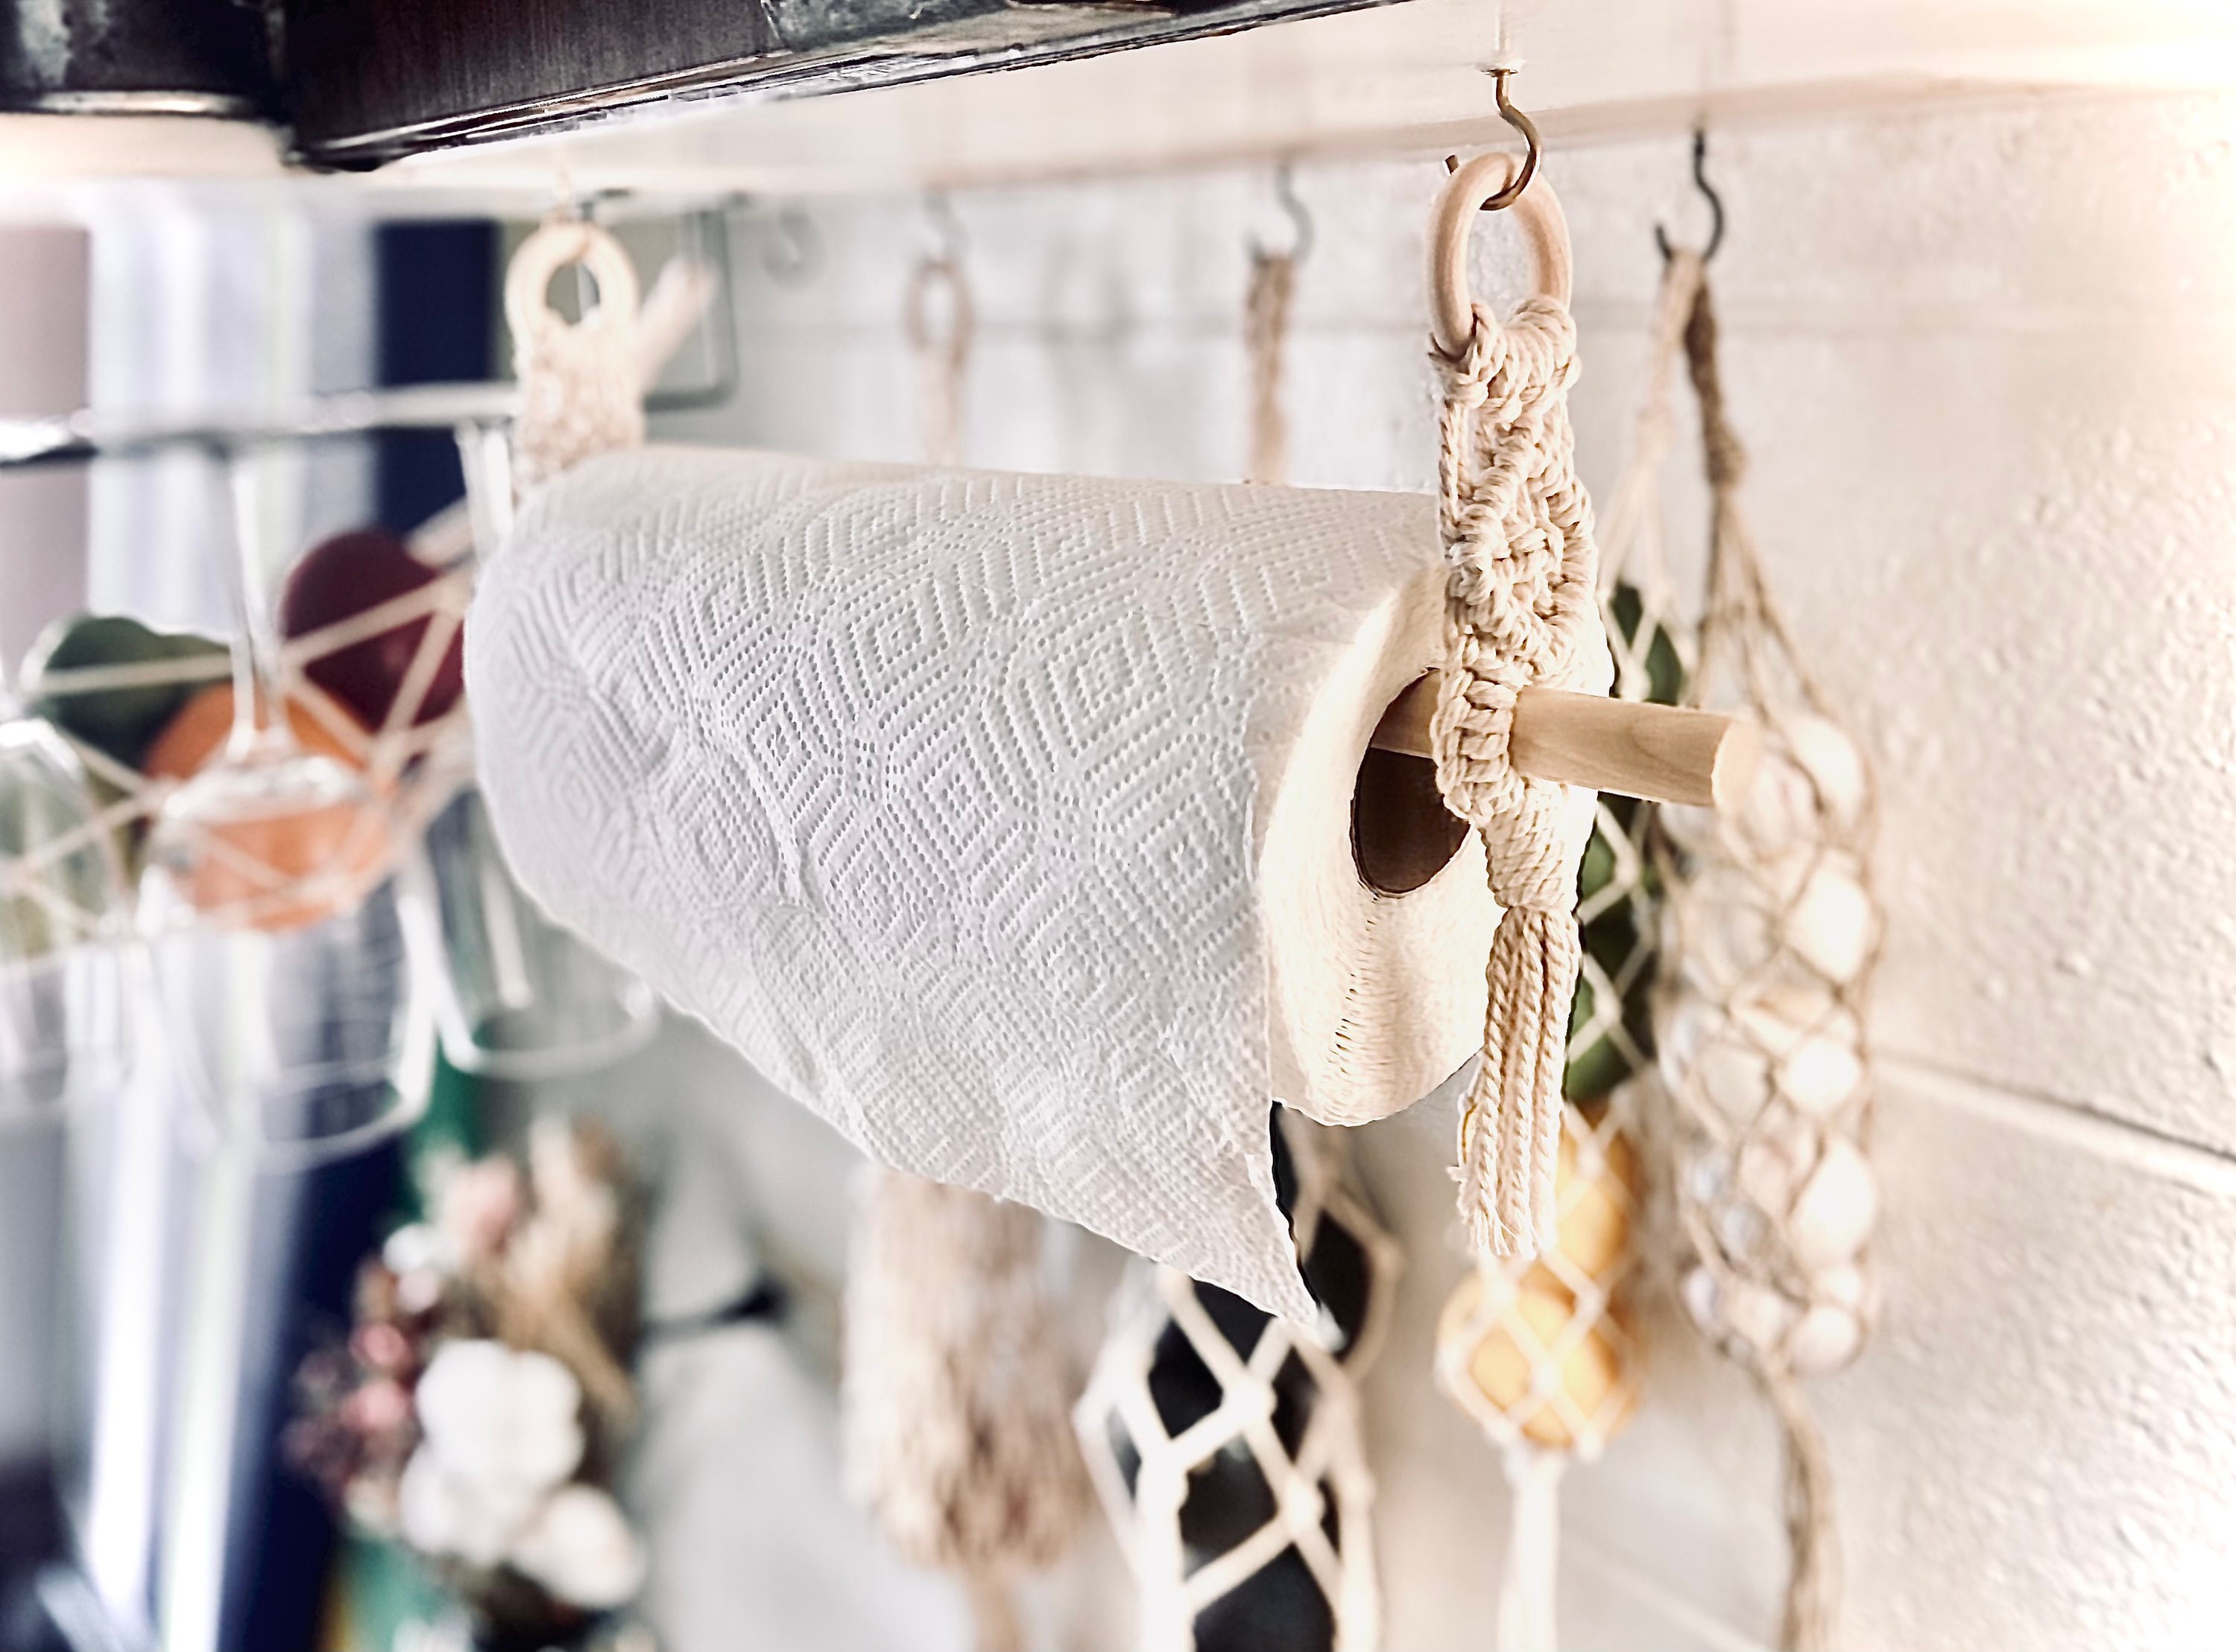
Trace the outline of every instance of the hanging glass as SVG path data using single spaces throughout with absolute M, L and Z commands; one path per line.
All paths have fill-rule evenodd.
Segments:
M 418 849 L 406 857 L 400 872 L 407 918 L 433 965 L 431 983 L 444 1054 L 461 1071 L 510 1080 L 540 1079 L 595 1070 L 644 1046 L 658 1030 L 660 1005 L 650 987 L 550 921 L 514 879 L 501 853 L 481 794 L 461 772 L 448 803 L 428 822 Z M 469 424 L 457 433 L 477 555 L 494 554 L 509 527 L 512 492 L 509 451 L 501 429 Z
M 0 1125 L 53 1115 L 68 1103 L 111 1092 L 128 1071 L 131 1047 L 128 909 L 114 840 L 69 747 L 41 719 L 20 715 L 0 688 Z
M 401 872 L 408 921 L 424 931 L 418 938 L 436 962 L 431 983 L 444 1054 L 461 1071 L 510 1080 L 540 1079 L 595 1070 L 646 1046 L 658 1028 L 660 1005 L 651 988 L 546 918 L 509 873 L 477 787 L 463 787 L 426 827 L 421 849 L 407 859 Z
M 181 781 L 161 803 L 148 836 L 141 888 L 141 917 L 152 939 L 159 999 L 197 1117 L 221 1140 L 250 1147 L 263 1163 L 299 1166 L 352 1152 L 405 1126 L 424 1105 L 431 1060 L 431 1021 L 405 950 L 404 929 L 387 869 L 393 826 L 386 800 L 342 756 L 306 751 L 285 715 L 265 597 L 260 494 L 253 460 L 233 455 L 226 465 L 238 560 L 231 733 L 220 755 Z

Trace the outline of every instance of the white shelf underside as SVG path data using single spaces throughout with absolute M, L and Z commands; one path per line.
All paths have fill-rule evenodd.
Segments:
M 1506 140 L 1478 67 L 1498 51 L 1500 6 L 1480 0 L 1404 0 L 1404 3 L 1043 67 L 804 98 L 743 93 L 621 111 L 577 128 L 421 155 L 371 174 L 316 178 L 288 171 L 276 135 L 255 126 L 179 118 L 0 116 L 0 216 L 78 214 L 126 180 L 192 181 L 207 189 L 283 180 L 331 206 L 372 211 L 542 208 L 560 193 L 626 187 L 661 195 L 797 195 L 1024 180 L 1338 154 L 1414 152 Z M 1506 8 L 1509 48 L 1524 61 L 1514 93 L 1553 142 L 1721 123 L 2077 89 L 2149 91 L 2236 88 L 2236 6 L 2210 0 L 1539 0 Z

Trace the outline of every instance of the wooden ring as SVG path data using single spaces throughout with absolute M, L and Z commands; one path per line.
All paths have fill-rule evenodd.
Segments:
M 510 263 L 505 283 L 504 306 L 507 321 L 516 340 L 559 317 L 548 305 L 548 284 L 559 271 L 576 262 L 587 266 L 597 287 L 598 303 L 575 325 L 626 325 L 636 316 L 641 293 L 634 264 L 620 244 L 604 230 L 585 220 L 561 219 L 546 222 L 518 246 Z
M 1439 197 L 1433 214 L 1428 249 L 1432 338 L 1440 351 L 1457 359 L 1465 350 L 1473 329 L 1473 300 L 1466 279 L 1470 237 L 1481 207 L 1511 185 L 1522 163 L 1512 154 L 1494 151 L 1476 156 L 1452 174 Z M 1564 214 L 1549 185 L 1540 176 L 1506 209 L 1518 220 L 1532 255 L 1535 291 L 1567 305 L 1572 293 L 1572 257 Z

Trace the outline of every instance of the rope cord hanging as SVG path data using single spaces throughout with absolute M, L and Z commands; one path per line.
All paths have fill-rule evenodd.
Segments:
M 1567 1031 L 1582 952 L 1575 914 L 1577 877 L 1594 817 L 1592 792 L 1519 776 L 1509 752 L 1516 696 L 1529 685 L 1603 692 L 1613 672 L 1595 601 L 1596 560 L 1588 502 L 1575 472 L 1567 397 L 1576 372 L 1576 332 L 1566 303 L 1565 227 L 1543 183 L 1516 197 L 1533 210 L 1542 266 L 1556 239 L 1560 280 L 1523 299 L 1503 321 L 1470 300 L 1464 325 L 1450 326 L 1454 268 L 1463 277 L 1466 222 L 1490 195 L 1490 163 L 1503 183 L 1512 170 L 1509 158 L 1492 154 L 1457 171 L 1440 204 L 1431 272 L 1439 317 L 1431 353 L 1444 386 L 1439 446 L 1440 528 L 1448 570 L 1445 659 L 1431 731 L 1439 784 L 1448 808 L 1482 836 L 1492 891 L 1503 910 L 1486 969 L 1489 996 L 1482 1060 L 1460 1111 L 1459 1210 L 1472 1245 L 1488 1256 L 1531 1255 L 1554 1242 L 1556 1214 L 1555 1179 Z
M 942 196 L 933 196 L 928 208 L 939 237 L 938 245 L 921 257 L 911 275 L 904 311 L 904 331 L 918 359 L 920 438 L 927 462 L 944 468 L 960 464 L 964 430 L 963 397 L 968 361 L 975 340 L 976 310 L 962 260 L 962 232 L 950 204 Z M 944 294 L 945 311 L 944 319 L 935 315 Z
M 1286 482 L 1288 471 L 1288 423 L 1283 401 L 1286 345 L 1297 272 L 1311 247 L 1313 233 L 1312 220 L 1295 190 L 1292 173 L 1285 163 L 1276 176 L 1276 194 L 1292 223 L 1294 234 L 1286 250 L 1274 250 L 1253 239 L 1249 246 L 1250 270 L 1246 298 L 1243 331 L 1249 382 L 1249 454 L 1245 479 L 1266 484 Z
M 1668 1102 L 1675 1206 L 1691 1262 L 1681 1288 L 1690 1315 L 1719 1348 L 1754 1376 L 1777 1417 L 1786 1442 L 1785 1506 L 1792 1556 L 1779 1642 L 1792 1652 L 1824 1652 L 1836 1639 L 1839 1582 L 1829 1460 L 1799 1380 L 1845 1367 L 1858 1353 L 1876 1305 L 1864 1255 L 1878 1211 L 1877 1183 L 1866 1153 L 1871 1110 L 1863 1019 L 1883 921 L 1867 874 L 1874 816 L 1868 764 L 1803 664 L 1772 600 L 1739 498 L 1746 457 L 1727 420 L 1710 292 L 1699 279 L 1683 342 L 1700 410 L 1704 462 L 1713 502 L 1708 593 L 1693 700 L 1746 708 L 1763 732 L 1760 764 L 1740 809 L 1705 821 L 1669 812 L 1661 856 L 1670 895 L 1656 1023 Z

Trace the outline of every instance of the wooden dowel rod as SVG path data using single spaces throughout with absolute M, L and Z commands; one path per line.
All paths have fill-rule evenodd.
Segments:
M 1523 775 L 1654 801 L 1730 809 L 1742 797 L 1759 753 L 1759 738 L 1751 724 L 1713 713 L 1544 688 L 1530 688 L 1517 696 L 1511 738 L 1514 765 Z M 1436 702 L 1437 678 L 1433 673 L 1415 682 L 1390 705 L 1370 742 L 1376 748 L 1424 757 L 1432 756 L 1429 729 Z

